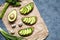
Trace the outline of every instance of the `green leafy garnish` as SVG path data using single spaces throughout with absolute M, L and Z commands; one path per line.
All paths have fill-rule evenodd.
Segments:
M 21 5 L 19 1 L 20 0 L 6 0 L 6 2 L 4 6 L 4 7 L 0 13 L 0 19 L 3 18 L 4 15 L 6 11 L 9 6 L 9 5 L 16 6 L 20 6 Z
M 4 31 L 1 27 L 0 29 L 0 33 L 7 39 L 5 40 L 27 40 L 25 38 L 21 37 L 13 36 Z

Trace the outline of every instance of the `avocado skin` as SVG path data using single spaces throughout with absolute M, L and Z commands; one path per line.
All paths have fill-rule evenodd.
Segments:
M 8 21 L 10 22 L 14 22 L 17 18 L 17 11 L 15 9 L 11 11 L 8 15 Z M 11 19 L 10 17 L 13 13 L 14 14 L 14 18 Z

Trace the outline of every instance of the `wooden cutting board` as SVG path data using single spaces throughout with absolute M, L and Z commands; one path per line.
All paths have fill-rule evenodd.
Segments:
M 33 2 L 33 0 L 22 0 L 21 5 L 20 7 L 15 7 L 9 6 L 9 7 L 6 12 L 2 20 L 3 20 L 3 22 L 5 25 L 8 31 L 13 30 L 14 30 L 15 34 L 13 35 L 18 36 L 20 36 L 18 34 L 18 30 L 29 27 L 33 27 L 32 26 L 34 27 L 34 31 L 33 34 L 27 37 L 24 38 L 27 38 L 29 40 L 37 40 L 35 39 L 40 40 L 42 40 L 46 38 L 48 34 L 48 31 L 46 26 L 38 10 L 35 4 L 34 3 L 34 8 L 32 12 L 25 16 L 20 14 L 19 11 L 20 8 L 31 2 Z M 18 23 L 21 22 L 22 22 L 21 19 L 23 17 L 29 17 L 30 16 L 37 16 L 37 23 L 31 26 L 28 26 L 23 23 L 23 26 L 21 27 L 18 26 Z M 11 12 L 13 10 L 14 8 L 17 12 L 17 16 L 18 14 L 17 19 L 13 24 L 17 24 L 16 25 L 16 28 L 12 29 L 11 25 L 13 25 L 10 23 L 9 22 L 7 18 L 7 17 L 10 11 Z M 2 10 L 3 6 L 3 4 L 0 8 L 0 12 Z

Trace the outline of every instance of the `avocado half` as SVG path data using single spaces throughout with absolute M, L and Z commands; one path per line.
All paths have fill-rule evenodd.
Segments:
M 8 15 L 8 21 L 10 22 L 14 22 L 17 18 L 17 13 L 15 9 L 11 11 Z
M 29 17 L 23 17 L 22 20 L 23 23 L 31 25 L 35 24 L 37 21 L 37 17 L 35 16 L 31 16 Z
M 25 28 L 18 31 L 18 34 L 21 36 L 26 37 L 32 34 L 34 30 L 34 27 L 28 27 L 30 28 Z
M 30 2 L 30 3 L 26 5 L 20 9 L 20 13 L 24 15 L 28 14 L 30 14 L 28 13 L 32 11 L 34 7 L 34 3 L 32 2 Z

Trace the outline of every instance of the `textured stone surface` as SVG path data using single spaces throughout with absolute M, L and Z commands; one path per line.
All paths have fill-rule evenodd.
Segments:
M 37 6 L 39 11 L 40 11 L 41 15 L 43 18 L 47 26 L 49 31 L 49 35 L 46 40 L 60 40 L 60 0 L 34 0 L 34 2 L 35 2 Z M 0 19 L 0 26 L 3 26 L 4 26 L 2 22 L 1 21 Z M 0 40 L 4 40 L 4 39 L 0 34 Z M 0 4 L 1 2 L 1 0 L 0 0 Z M 2 27 L 2 28 L 3 28 L 4 27 Z M 5 27 L 4 28 L 5 30 Z
M 60 20 L 59 22 L 60 18 L 60 0 L 37 0 L 39 1 L 35 0 L 34 0 L 41 14 L 41 15 L 43 18 L 44 19 L 49 31 L 49 35 L 46 40 L 60 40 Z

